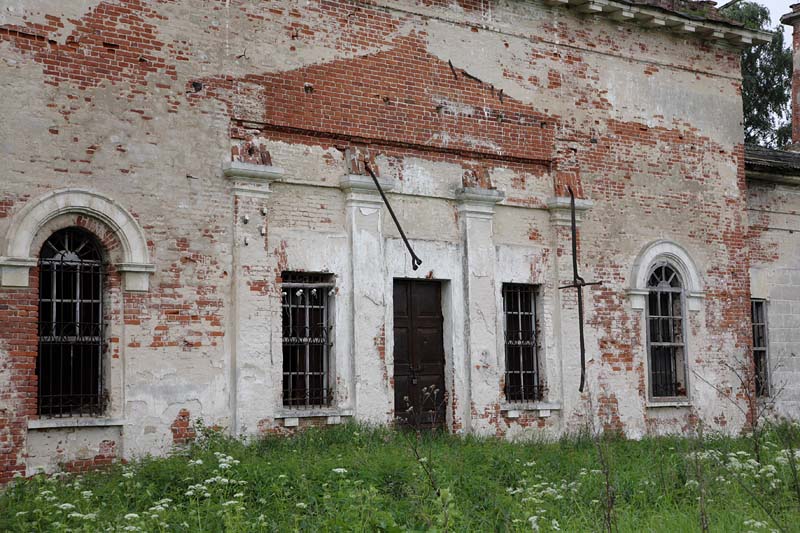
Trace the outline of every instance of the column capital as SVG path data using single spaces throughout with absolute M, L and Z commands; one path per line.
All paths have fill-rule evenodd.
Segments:
M 232 182 L 234 194 L 244 196 L 267 197 L 271 194 L 270 184 L 280 179 L 285 175 L 285 171 L 281 168 L 273 166 L 241 162 L 242 161 L 225 161 L 222 166 L 224 176 Z
M 503 200 L 505 196 L 504 192 L 496 189 L 486 189 L 475 187 L 466 187 L 456 190 L 456 198 L 459 212 L 469 217 L 484 218 L 492 218 L 495 210 L 495 205 Z
M 546 200 L 547 209 L 550 213 L 550 219 L 552 224 L 556 226 L 571 226 L 571 199 L 568 197 L 552 197 Z M 575 199 L 576 220 L 576 224 L 580 224 L 586 211 L 592 208 L 593 202 L 587 199 Z
M 339 187 L 347 194 L 347 205 L 358 207 L 378 207 L 382 206 L 383 202 L 377 187 L 370 176 L 357 174 L 348 174 L 340 179 Z M 395 181 L 378 178 L 380 185 L 384 192 L 388 192 L 394 190 Z

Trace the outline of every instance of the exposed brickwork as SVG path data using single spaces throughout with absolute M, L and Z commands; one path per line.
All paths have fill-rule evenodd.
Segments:
M 82 459 L 76 459 L 62 463 L 61 467 L 64 471 L 74 473 L 84 473 L 90 471 L 109 467 L 119 460 L 115 441 L 103 441 L 99 447 L 99 453 L 90 458 Z
M 190 412 L 186 409 L 181 409 L 170 427 L 172 434 L 172 440 L 174 445 L 184 445 L 193 441 L 197 437 L 196 430 L 191 426 Z
M 418 0 L 380 1 L 330 0 L 209 3 L 128 0 L 91 2 L 80 8 L 41 7 L 1 27 L 0 85 L 10 96 L 0 109 L 14 129 L 0 127 L 7 148 L 8 187 L 0 195 L 0 237 L 26 204 L 47 191 L 70 186 L 91 189 L 128 208 L 143 231 L 154 267 L 147 292 L 124 291 L 119 265 L 125 246 L 105 224 L 81 213 L 61 222 L 81 226 L 96 234 L 110 254 L 106 314 L 111 374 L 127 373 L 110 393 L 113 413 L 126 418 L 123 439 L 94 457 L 63 465 L 80 471 L 126 453 L 142 453 L 195 439 L 190 415 L 246 432 L 291 432 L 282 425 L 280 275 L 285 270 L 329 271 L 337 275 L 333 331 L 337 397 L 359 417 L 376 403 L 374 422 L 391 422 L 393 393 L 391 325 L 371 323 L 362 347 L 349 346 L 364 302 L 351 301 L 353 279 L 367 280 L 379 296 L 386 278 L 417 275 L 397 263 L 399 236 L 387 214 L 379 222 L 372 207 L 352 207 L 338 183 L 347 173 L 364 174 L 363 159 L 394 185 L 390 198 L 411 241 L 425 254 L 422 276 L 446 281 L 450 299 L 461 293 L 472 266 L 466 262 L 456 190 L 464 186 L 504 191 L 491 238 L 479 252 L 510 260 L 516 270 L 495 280 L 543 284 L 542 356 L 547 358 L 548 401 L 562 403 L 547 418 L 531 407 L 511 418 L 502 403 L 502 352 L 464 353 L 463 302 L 452 300 L 448 318 L 448 396 L 452 429 L 504 436 L 566 432 L 586 422 L 589 393 L 606 430 L 634 435 L 690 426 L 687 412 L 648 412 L 644 315 L 630 307 L 631 264 L 644 245 L 662 237 L 682 245 L 697 263 L 706 290 L 702 310 L 688 315 L 690 368 L 719 380 L 734 398 L 744 396 L 720 363 L 748 356 L 750 265 L 778 264 L 785 255 L 770 232 L 771 215 L 746 212 L 748 192 L 744 181 L 737 51 L 695 38 L 584 17 L 537 2 L 460 1 Z M 29 288 L 0 288 L 0 483 L 25 472 L 27 422 L 36 416 L 36 271 L 31 269 Z M 590 392 L 577 394 L 575 291 L 555 292 L 571 279 L 570 232 L 549 222 L 548 198 L 567 195 L 567 187 L 594 203 L 578 233 L 583 277 L 605 282 L 585 293 Z M 233 194 L 219 167 L 224 160 L 281 168 L 285 173 L 262 195 Z M 352 226 L 358 216 L 386 262 L 353 276 Z M 741 428 L 735 409 L 720 400 L 691 414 L 720 427 Z M 494 302 L 480 301 L 472 319 L 494 321 Z M 376 299 L 369 302 L 381 323 L 392 315 Z M 327 417 L 300 418 L 299 427 L 326 424 Z M 35 241 L 47 239 L 48 224 Z
M 0 362 L 0 450 L 0 484 L 6 483 L 16 475 L 25 475 L 24 452 L 28 418 L 37 416 L 37 396 L 36 357 L 38 352 L 37 331 L 38 305 L 38 269 L 31 269 L 29 283 L 32 288 L 16 289 L 0 288 L 0 348 L 6 356 Z

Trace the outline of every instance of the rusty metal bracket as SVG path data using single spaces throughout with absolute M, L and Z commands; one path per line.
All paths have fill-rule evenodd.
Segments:
M 576 213 L 574 193 L 571 186 L 567 186 L 570 195 L 572 248 L 573 278 L 573 283 L 571 284 L 559 287 L 559 290 L 571 288 L 577 288 L 579 332 L 581 372 L 579 392 L 583 392 L 585 384 L 585 348 L 584 325 L 583 288 L 587 286 L 601 285 L 603 281 L 587 282 L 579 275 L 578 267 Z
M 412 269 L 416 271 L 422 263 L 422 260 L 415 254 L 392 208 L 384 192 L 381 187 L 378 179 L 366 160 L 364 162 L 364 167 L 372 178 L 400 234 L 412 258 Z

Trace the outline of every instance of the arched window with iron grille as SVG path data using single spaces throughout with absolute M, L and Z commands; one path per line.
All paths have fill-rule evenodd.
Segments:
M 648 294 L 647 318 L 649 365 L 651 398 L 687 398 L 687 362 L 685 341 L 684 290 L 681 277 L 673 267 L 665 262 L 658 262 L 652 267 L 647 286 Z
M 104 331 L 103 324 L 103 309 L 105 266 L 99 242 L 92 234 L 82 229 L 71 227 L 56 232 L 46 240 L 41 250 L 39 262 L 39 351 L 37 361 L 38 389 L 38 410 L 40 415 L 58 417 L 102 415 L 105 405 L 103 374 Z

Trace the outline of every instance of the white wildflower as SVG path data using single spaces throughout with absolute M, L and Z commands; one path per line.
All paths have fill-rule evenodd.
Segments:
M 76 507 L 72 504 L 68 503 L 64 503 L 57 505 L 57 507 L 62 510 L 71 510 L 75 508 Z
M 125 515 L 124 514 L 124 519 L 127 520 L 132 520 L 139 519 L 139 515 L 135 513 L 129 513 Z
M 333 472 L 339 474 L 346 474 L 347 472 L 348 471 L 344 468 L 336 468 L 332 469 Z
M 307 508 L 307 504 L 302 502 L 298 502 L 297 504 L 296 502 L 296 507 L 301 509 L 305 509 Z

